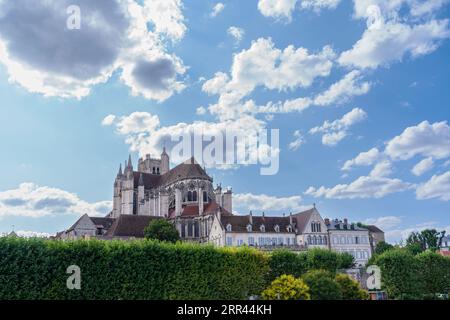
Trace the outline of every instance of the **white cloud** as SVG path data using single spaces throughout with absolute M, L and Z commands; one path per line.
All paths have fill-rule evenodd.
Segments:
M 10 82 L 18 84 L 28 91 L 46 96 L 79 99 L 87 96 L 95 85 L 107 82 L 115 72 L 122 73 L 121 79 L 131 88 L 134 95 L 141 94 L 147 98 L 162 101 L 183 88 L 182 83 L 176 79 L 186 71 L 180 59 L 173 55 L 166 53 L 166 39 L 175 41 L 182 38 L 186 30 L 181 9 L 181 0 L 148 0 L 141 2 L 116 0 L 107 2 L 81 0 L 76 3 L 81 9 L 81 29 L 71 30 L 66 27 L 67 15 L 66 8 L 73 3 L 67 0 L 51 0 L 37 3 L 31 8 L 26 0 L 17 0 L 12 3 L 0 2 L 0 26 L 0 61 L 6 68 Z M 19 25 L 23 20 L 28 23 Z M 148 30 L 149 24 L 153 30 Z
M 305 141 L 304 138 L 304 137 L 300 131 L 298 130 L 297 129 L 294 133 L 294 137 L 295 139 L 290 143 L 289 144 L 289 149 L 293 151 L 295 151 L 299 149 L 301 145 L 303 145 Z
M 392 171 L 392 163 L 389 161 L 385 160 L 376 164 L 370 173 L 370 176 L 375 177 L 387 177 L 391 175 Z
M 343 167 L 342 168 L 343 171 L 347 171 L 352 169 L 353 167 L 358 166 L 368 166 L 372 165 L 380 159 L 382 158 L 382 154 L 377 148 L 373 148 L 367 152 L 363 152 L 353 159 L 346 161 Z
M 270 17 L 283 20 L 289 22 L 290 22 L 292 18 L 292 14 L 296 6 L 297 0 L 258 0 L 258 8 L 262 15 L 266 17 Z
M 238 209 L 245 213 L 251 210 L 266 211 L 295 211 L 299 210 L 303 208 L 301 196 L 282 197 L 278 197 L 261 194 L 257 195 L 249 193 L 243 194 L 233 194 L 233 205 Z
M 202 115 L 206 114 L 207 110 L 205 107 L 201 106 L 196 109 L 196 114 L 198 115 Z
M 418 186 L 416 191 L 416 195 L 417 199 L 421 200 L 430 199 L 438 199 L 444 201 L 450 201 L 450 170 L 440 175 L 435 175 L 428 181 Z
M 347 136 L 349 128 L 357 123 L 361 122 L 367 118 L 367 113 L 363 110 L 359 108 L 354 108 L 353 110 L 346 114 L 340 119 L 331 122 L 327 120 L 324 122 L 322 126 L 315 127 L 310 130 L 310 134 L 323 133 L 322 140 L 322 144 L 329 146 L 334 146 L 336 145 Z
M 323 9 L 334 9 L 338 6 L 341 1 L 342 0 L 301 0 L 300 5 L 302 9 L 308 9 L 312 10 L 316 12 L 320 12 Z
M 241 28 L 234 26 L 232 26 L 228 28 L 227 33 L 235 39 L 236 43 L 240 43 L 244 37 L 245 33 L 245 31 Z
M 379 199 L 391 194 L 405 191 L 412 188 L 413 186 L 398 179 L 393 179 L 384 177 L 372 176 L 362 176 L 349 184 L 340 184 L 330 188 L 327 188 L 323 186 L 317 189 L 313 187 L 311 187 L 304 193 L 317 198 L 320 197 L 324 197 L 330 199 L 358 199 L 356 198 L 365 199 L 372 198 Z
M 429 158 L 424 159 L 415 165 L 411 171 L 414 175 L 419 176 L 423 175 L 425 173 L 430 170 L 434 167 L 434 163 L 433 158 L 429 157 Z
M 372 218 L 367 219 L 362 223 L 369 225 L 374 225 L 380 228 L 381 230 L 386 231 L 395 227 L 401 224 L 403 220 L 399 217 L 395 216 L 382 216 L 384 217 Z
M 319 106 L 326 106 L 330 105 L 334 103 L 344 103 L 348 101 L 351 97 L 356 96 L 363 95 L 369 92 L 371 85 L 369 82 L 362 82 L 362 72 L 354 70 L 344 76 L 342 79 L 330 86 L 330 88 L 315 98 L 314 103 Z
M 117 117 L 113 115 L 109 115 L 107 116 L 103 119 L 102 124 L 104 126 L 109 126 L 113 124 L 116 118 Z
M 339 59 L 340 65 L 374 69 L 380 66 L 388 66 L 394 62 L 401 61 L 407 56 L 414 58 L 428 54 L 436 50 L 442 40 L 450 37 L 450 30 L 448 26 L 448 19 L 442 20 L 435 19 L 432 13 L 443 5 L 443 1 L 437 0 L 424 1 L 414 0 L 354 0 L 355 10 L 355 17 L 361 19 L 367 19 L 367 28 L 360 39 L 354 44 L 353 48 L 342 53 Z
M 42 238 L 47 238 L 53 235 L 48 233 L 43 232 L 31 231 L 23 230 L 19 230 L 15 232 L 19 237 L 30 238 L 35 238 L 33 237 Z
M 437 159 L 450 158 L 450 128 L 446 122 L 438 122 L 431 124 L 427 121 L 424 121 L 416 126 L 409 127 L 404 130 L 403 133 L 389 141 L 387 144 L 385 152 L 393 159 L 400 160 L 407 160 L 419 155 L 425 157 L 431 157 Z
M 90 203 L 82 200 L 75 194 L 60 189 L 37 185 L 33 183 L 21 183 L 18 188 L 0 192 L 0 216 L 20 216 L 37 218 L 45 216 L 49 216 L 67 214 L 81 215 L 86 213 L 92 215 L 106 215 L 111 209 L 112 205 L 111 201 L 105 201 Z
M 211 13 L 210 14 L 211 17 L 215 17 L 221 13 L 225 8 L 225 4 L 218 2 L 220 3 L 215 4 Z

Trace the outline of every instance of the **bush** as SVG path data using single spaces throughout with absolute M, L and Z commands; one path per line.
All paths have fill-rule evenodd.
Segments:
M 384 252 L 382 255 L 376 257 L 374 263 L 381 268 L 382 284 L 386 290 L 390 298 L 399 299 L 416 299 L 421 298 L 422 288 L 418 266 L 418 262 L 408 250 L 402 249 L 395 249 Z
M 338 269 L 349 269 L 354 267 L 355 263 L 354 257 L 349 253 L 342 253 L 338 254 Z
M 301 277 L 307 270 L 307 255 L 303 253 L 299 254 L 293 252 L 288 250 L 277 250 L 272 253 L 270 257 L 269 264 L 271 272 L 269 282 L 280 276 L 284 274 L 289 275 L 296 277 Z
M 342 294 L 339 286 L 334 280 L 333 273 L 325 270 L 311 270 L 306 273 L 302 278 L 310 290 L 311 300 L 342 300 Z
M 266 278 L 269 270 L 267 255 L 256 250 L 248 248 L 220 248 L 180 243 L 174 244 L 157 242 L 148 240 L 130 241 L 107 241 L 91 240 L 69 241 L 53 241 L 38 239 L 0 238 L 0 300 L 23 299 L 185 299 L 222 299 L 226 300 L 245 299 L 252 295 L 259 294 L 266 286 Z M 67 290 L 66 281 L 69 276 L 66 272 L 69 265 L 78 265 L 81 270 L 81 290 Z
M 343 300 L 368 300 L 368 293 L 360 287 L 359 283 L 353 279 L 349 276 L 344 274 L 339 274 L 335 276 L 335 281 L 338 285 L 340 289 Z
M 384 241 L 380 241 L 377 245 L 375 249 L 375 254 L 379 255 L 384 253 L 385 252 L 394 248 L 394 246 Z
M 267 289 L 263 291 L 262 296 L 262 300 L 310 300 L 309 287 L 300 279 L 295 278 L 291 275 L 282 275 L 273 281 Z
M 430 251 L 426 251 L 417 255 L 415 258 L 417 260 L 420 277 L 422 283 L 423 293 L 431 297 L 435 297 L 437 293 L 440 294 L 447 293 L 450 288 L 450 259 Z
M 165 241 L 174 243 L 180 240 L 179 234 L 177 230 L 173 224 L 163 219 L 158 219 L 150 222 L 149 226 L 144 229 L 145 238 L 155 240 Z

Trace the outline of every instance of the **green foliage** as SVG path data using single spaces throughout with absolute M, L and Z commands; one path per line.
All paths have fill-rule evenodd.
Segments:
M 308 269 L 319 269 L 326 270 L 333 273 L 340 267 L 339 254 L 332 251 L 325 249 L 321 249 L 315 248 L 307 251 L 307 259 Z
M 144 229 L 145 238 L 155 240 L 165 241 L 174 243 L 180 240 L 179 234 L 174 225 L 168 221 L 164 219 L 157 219 L 150 222 L 149 226 Z
M 422 283 L 423 293 L 431 297 L 435 297 L 437 293 L 438 294 L 448 293 L 450 290 L 450 259 L 430 251 L 426 251 L 416 256 L 415 259 L 418 263 L 418 267 L 420 276 Z
M 375 254 L 379 255 L 384 253 L 385 252 L 394 248 L 394 246 L 386 242 L 382 241 L 378 243 L 375 249 Z
M 445 235 L 446 231 L 439 232 L 434 229 L 427 229 L 420 232 L 412 232 L 409 236 L 406 241 L 407 247 L 410 247 L 410 252 L 422 252 L 428 249 L 432 251 L 436 251 L 440 249 L 442 241 L 442 239 Z
M 295 277 L 301 277 L 307 270 L 307 254 L 302 253 L 298 254 L 288 250 L 277 250 L 272 253 L 269 261 L 270 271 L 270 281 L 284 274 L 291 275 Z
M 333 273 L 325 270 L 311 270 L 306 273 L 302 278 L 303 280 L 310 289 L 311 300 L 342 300 L 342 295 L 341 290 L 339 286 L 334 279 Z
M 342 253 L 338 254 L 338 269 L 349 269 L 354 267 L 355 263 L 354 257 L 349 253 Z
M 360 287 L 359 283 L 353 279 L 349 276 L 344 274 L 339 274 L 335 276 L 335 281 L 338 285 L 340 289 L 342 296 L 342 300 L 368 300 L 368 293 Z
M 408 250 L 400 249 L 395 249 L 384 252 L 382 255 L 376 257 L 375 264 L 381 268 L 382 282 L 390 298 L 399 299 L 415 299 L 420 298 L 422 290 L 419 271 L 419 267 L 417 261 L 414 257 Z
M 245 299 L 252 295 L 259 294 L 266 286 L 266 279 L 269 269 L 267 255 L 254 249 L 244 248 L 222 248 L 218 249 L 213 247 L 179 243 L 173 244 L 147 240 L 131 241 L 104 241 L 92 240 L 70 241 L 53 241 L 37 239 L 0 238 L 0 300 L 23 299 L 178 299 L 222 299 L 226 300 Z M 81 290 L 67 290 L 66 281 L 69 276 L 66 272 L 69 265 L 78 265 L 81 270 Z
M 263 291 L 262 296 L 262 300 L 310 300 L 309 287 L 300 279 L 295 278 L 291 275 L 282 275 L 275 279 L 267 289 Z

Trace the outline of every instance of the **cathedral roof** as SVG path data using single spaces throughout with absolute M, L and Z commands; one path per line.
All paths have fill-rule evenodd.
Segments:
M 108 237 L 138 238 L 144 238 L 144 229 L 149 225 L 152 220 L 161 219 L 161 217 L 152 216 L 132 215 L 120 215 L 114 222 L 111 227 L 108 231 L 105 236 Z
M 170 170 L 166 173 L 162 175 L 157 175 L 146 173 L 134 172 L 134 185 L 136 188 L 138 187 L 141 174 L 142 174 L 143 183 L 146 189 L 150 189 L 171 184 L 179 180 L 186 179 L 204 179 L 212 181 L 212 180 L 205 171 L 192 157 L 191 160 L 180 164 Z

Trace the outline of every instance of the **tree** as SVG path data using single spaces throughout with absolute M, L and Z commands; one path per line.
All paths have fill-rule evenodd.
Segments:
M 278 250 L 273 252 L 270 257 L 269 264 L 271 272 L 270 273 L 270 281 L 284 274 L 289 275 L 296 277 L 301 277 L 307 270 L 307 256 L 305 253 L 297 254 L 291 251 L 283 249 L 284 250 Z
M 349 276 L 344 274 L 339 274 L 335 276 L 335 281 L 338 285 L 340 289 L 342 296 L 342 300 L 368 300 L 368 293 L 360 287 L 359 283 L 353 279 Z
M 384 253 L 385 252 L 394 248 L 394 246 L 384 241 L 382 241 L 378 243 L 375 249 L 375 254 L 379 255 Z
M 442 293 L 446 293 L 450 289 L 449 285 L 450 277 L 449 263 L 450 259 L 430 251 L 426 251 L 417 255 L 415 258 L 418 262 L 419 273 L 423 284 L 423 289 L 425 294 L 429 296 L 434 298 L 437 294 Z
M 328 271 L 324 270 L 311 270 L 305 274 L 302 278 L 310 290 L 311 300 L 342 300 L 342 295 L 341 290 L 338 284 L 334 281 L 334 277 L 332 273 Z
M 338 264 L 339 264 L 338 268 L 341 269 L 349 269 L 354 267 L 355 263 L 354 257 L 349 253 L 345 252 L 346 253 L 340 253 L 338 257 Z
M 412 252 L 418 251 L 420 247 L 420 253 L 428 249 L 434 251 L 439 250 L 441 246 L 443 237 L 445 236 L 446 231 L 439 232 L 434 229 L 427 229 L 420 232 L 412 232 L 409 236 L 406 241 L 406 247 L 409 247 Z
M 163 241 L 172 242 L 174 243 L 180 240 L 180 237 L 178 232 L 173 224 L 163 219 L 157 219 L 150 222 L 149 226 L 144 229 L 145 238 Z
M 274 280 L 268 288 L 262 292 L 262 299 L 265 300 L 310 300 L 309 288 L 304 282 L 303 280 L 295 278 L 291 275 L 282 275 Z

